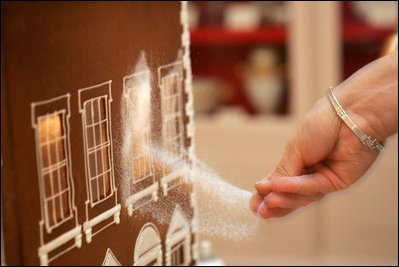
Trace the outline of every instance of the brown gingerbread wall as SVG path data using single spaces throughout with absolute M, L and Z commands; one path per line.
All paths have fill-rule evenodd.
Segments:
M 120 175 L 121 161 L 118 147 L 122 141 L 120 108 L 123 86 L 123 77 L 132 73 L 141 51 L 145 51 L 150 70 L 153 74 L 152 113 L 155 119 L 152 125 L 154 141 L 160 141 L 161 122 L 157 68 L 175 61 L 181 48 L 180 2 L 115 2 L 2 2 L 2 11 L 1 112 L 1 150 L 3 162 L 2 170 L 2 210 L 6 264 L 39 265 L 38 249 L 40 245 L 38 223 L 41 219 L 39 189 L 35 147 L 35 134 L 31 122 L 31 103 L 46 100 L 69 93 L 70 97 L 70 121 L 71 166 L 75 191 L 75 203 L 77 208 L 79 225 L 83 225 L 85 218 L 86 185 L 81 114 L 79 112 L 78 89 L 112 80 L 112 98 L 111 109 L 114 169 L 117 188 L 121 192 Z M 117 202 L 121 204 L 120 223 L 112 225 L 94 237 L 91 243 L 87 243 L 83 234 L 81 248 L 74 248 L 50 263 L 53 265 L 101 265 L 108 247 L 110 248 L 122 265 L 133 265 L 134 247 L 138 233 L 146 221 L 156 224 L 162 240 L 163 249 L 168 225 L 159 223 L 150 215 L 143 215 L 136 211 L 132 216 L 128 216 L 119 193 Z M 151 204 L 156 211 L 158 205 L 173 201 L 180 203 L 187 217 L 191 220 L 193 213 L 190 203 L 191 185 L 184 185 L 171 191 L 165 198 L 159 189 L 159 201 Z M 73 226 L 66 223 L 55 229 L 52 235 L 57 236 Z M 161 173 L 157 173 L 155 178 L 159 181 Z M 186 140 L 187 146 L 191 140 Z

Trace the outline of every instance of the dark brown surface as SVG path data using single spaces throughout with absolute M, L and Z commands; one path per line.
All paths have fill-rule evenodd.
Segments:
M 2 173 L 2 210 L 5 236 L 6 264 L 39 265 L 38 253 L 39 242 L 40 200 L 36 159 L 34 130 L 31 125 L 31 103 L 50 99 L 67 93 L 71 94 L 70 134 L 73 178 L 75 189 L 75 201 L 78 211 L 79 224 L 82 225 L 85 220 L 86 183 L 83 147 L 82 122 L 78 104 L 78 89 L 112 80 L 112 99 L 111 108 L 113 148 L 115 178 L 118 189 L 118 203 L 121 203 L 119 181 L 120 160 L 118 150 L 121 143 L 120 110 L 123 77 L 132 73 L 141 51 L 146 53 L 149 67 L 154 77 L 152 99 L 159 99 L 159 91 L 156 71 L 158 67 L 175 61 L 181 46 L 180 2 L 173 2 L 2 2 L 2 85 L 1 138 L 3 162 Z M 129 218 L 126 208 L 122 204 L 120 224 L 111 226 L 93 238 L 92 243 L 87 244 L 83 233 L 82 248 L 75 248 L 51 263 L 51 265 L 101 265 L 108 247 L 123 265 L 132 265 L 134 248 L 136 238 L 143 224 L 149 221 L 156 222 L 149 216 L 141 216 L 136 212 Z M 173 190 L 168 198 L 161 197 L 156 206 L 164 205 L 169 201 L 179 201 L 189 217 L 193 216 L 189 205 L 189 186 L 180 190 Z M 152 108 L 156 118 L 153 125 L 156 140 L 160 138 L 160 101 L 154 101 Z M 163 247 L 168 225 L 159 225 L 159 229 Z M 55 231 L 54 235 L 60 234 L 71 226 L 64 224 Z

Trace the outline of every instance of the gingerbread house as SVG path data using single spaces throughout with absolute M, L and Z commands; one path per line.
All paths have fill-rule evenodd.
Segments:
M 2 2 L 1 79 L 1 265 L 195 265 L 197 257 L 197 248 L 195 192 L 189 178 L 193 158 L 193 115 L 187 15 L 186 2 Z

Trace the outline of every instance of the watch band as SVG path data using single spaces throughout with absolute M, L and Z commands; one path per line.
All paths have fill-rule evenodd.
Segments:
M 340 104 L 333 91 L 333 87 L 330 87 L 328 93 L 328 98 L 333 107 L 337 114 L 344 122 L 354 133 L 366 147 L 369 151 L 377 152 L 381 152 L 384 147 L 384 143 L 379 143 L 376 139 L 372 139 L 372 138 L 361 131 L 357 126 L 351 119 Z

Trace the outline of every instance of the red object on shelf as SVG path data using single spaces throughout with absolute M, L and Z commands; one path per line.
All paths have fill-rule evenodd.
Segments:
M 202 27 L 191 30 L 191 41 L 192 45 L 241 45 L 258 43 L 279 44 L 284 44 L 287 38 L 287 34 L 285 26 L 269 26 L 267 27 L 262 27 L 252 30 L 247 31 L 245 30 L 229 30 L 225 28 L 221 27 Z
M 283 45 L 287 40 L 287 29 L 283 26 L 268 26 L 248 31 L 230 30 L 220 27 L 201 27 L 191 30 L 191 41 L 192 45 L 247 45 L 265 43 L 275 45 Z M 373 27 L 356 21 L 345 22 L 342 28 L 342 38 L 345 43 L 374 43 L 383 41 L 391 34 L 395 31 L 393 27 Z
M 395 31 L 393 27 L 373 27 L 366 24 L 354 21 L 349 22 L 345 22 L 342 29 L 342 38 L 345 43 L 370 43 L 383 42 L 391 34 Z

